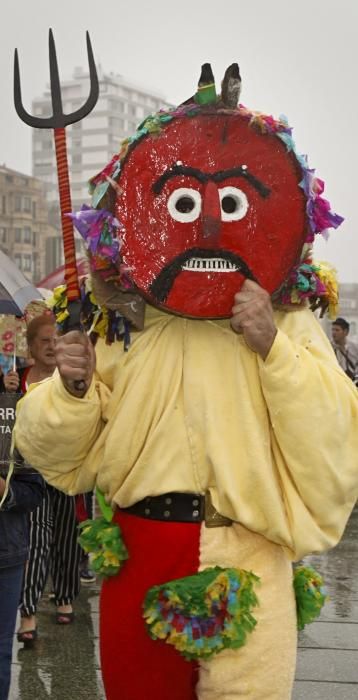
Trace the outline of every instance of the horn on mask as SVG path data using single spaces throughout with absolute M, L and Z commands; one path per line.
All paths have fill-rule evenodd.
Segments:
M 238 105 L 241 88 L 241 79 L 238 63 L 232 63 L 226 70 L 222 83 L 221 100 L 225 107 L 232 109 L 236 109 Z
M 194 99 L 197 104 L 204 105 L 215 103 L 217 101 L 217 97 L 215 85 L 215 81 L 211 66 L 208 62 L 202 65 L 201 73 L 196 94 L 194 97 Z

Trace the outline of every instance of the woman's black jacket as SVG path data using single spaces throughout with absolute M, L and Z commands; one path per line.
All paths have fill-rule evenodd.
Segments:
M 44 482 L 41 476 L 29 467 L 24 467 L 12 475 L 10 482 L 10 488 L 6 498 L 0 510 L 0 568 L 14 566 L 25 562 L 28 554 L 28 515 L 30 511 L 35 509 L 41 503 L 44 493 Z

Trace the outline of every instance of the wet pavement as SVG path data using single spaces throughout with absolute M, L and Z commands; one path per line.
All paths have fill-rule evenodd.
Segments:
M 318 621 L 306 627 L 300 635 L 295 689 L 292 700 L 358 700 L 358 507 L 355 507 L 341 542 L 336 548 L 322 555 L 307 557 L 304 561 L 318 569 L 324 578 L 330 599 L 325 605 Z
M 41 602 L 37 617 L 39 637 L 32 649 L 26 649 L 14 639 L 12 674 L 12 679 L 9 700 L 106 700 L 101 678 L 98 643 L 99 631 L 99 585 L 95 584 L 83 586 L 79 597 L 75 604 L 76 619 L 72 625 L 62 626 L 55 623 L 55 607 L 46 594 Z
M 306 563 L 318 569 L 323 576 L 330 595 L 318 621 L 310 625 L 300 634 L 295 687 L 292 700 L 358 700 L 358 508 L 356 508 L 350 520 L 341 543 L 334 550 L 319 556 L 312 556 L 305 559 Z M 9 700 L 106 700 L 101 680 L 98 646 L 98 600 L 99 586 L 95 584 L 83 587 L 76 605 L 76 619 L 73 625 L 62 627 L 55 624 L 55 608 L 46 595 L 42 602 L 38 613 L 39 638 L 33 650 L 25 650 L 15 640 L 14 645 L 12 682 Z

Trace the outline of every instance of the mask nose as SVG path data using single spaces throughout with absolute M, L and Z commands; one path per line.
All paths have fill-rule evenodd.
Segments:
M 210 181 L 206 184 L 203 196 L 202 215 L 201 213 L 203 232 L 203 238 L 218 237 L 221 226 L 221 207 L 219 193 L 217 186 L 214 182 Z

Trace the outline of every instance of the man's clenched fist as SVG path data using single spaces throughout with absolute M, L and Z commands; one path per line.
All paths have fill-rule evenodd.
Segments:
M 86 392 L 91 382 L 95 367 L 95 354 L 94 349 L 88 337 L 79 331 L 71 331 L 56 339 L 55 352 L 57 366 L 63 382 L 67 390 L 75 396 L 82 397 Z
M 234 331 L 242 333 L 247 344 L 252 350 L 260 355 L 262 359 L 266 359 L 272 345 L 277 332 L 273 316 L 273 311 L 269 294 L 256 283 L 246 279 L 240 291 L 234 297 L 235 304 L 232 309 L 231 325 Z

